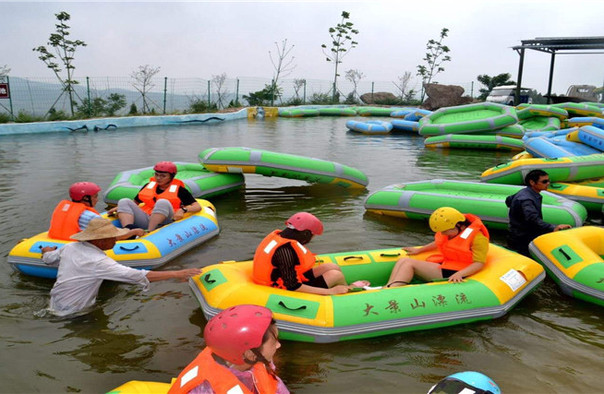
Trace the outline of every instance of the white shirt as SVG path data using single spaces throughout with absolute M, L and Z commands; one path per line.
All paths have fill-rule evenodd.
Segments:
M 54 251 L 44 253 L 42 259 L 45 264 L 54 266 L 58 265 L 57 279 L 51 291 L 50 310 L 58 316 L 64 316 L 78 312 L 95 304 L 96 297 L 103 280 L 110 280 L 142 285 L 145 292 L 148 288 L 150 283 L 146 276 L 148 271 L 134 269 L 120 264 L 106 255 L 101 249 L 87 242 L 74 242 Z

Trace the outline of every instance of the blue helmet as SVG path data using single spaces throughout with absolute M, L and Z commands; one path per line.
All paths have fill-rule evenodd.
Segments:
M 441 380 L 441 381 L 431 388 L 428 394 L 456 394 L 464 392 L 471 392 L 463 390 L 471 390 L 476 394 L 501 394 L 501 391 L 496 383 L 487 376 L 481 373 L 472 371 L 467 371 L 465 372 L 455 373 Z

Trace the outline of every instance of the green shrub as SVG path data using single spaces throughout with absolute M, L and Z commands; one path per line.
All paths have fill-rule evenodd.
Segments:
M 0 123 L 8 123 L 11 119 L 11 118 L 10 114 L 6 113 L 0 113 Z
M 134 103 L 132 103 L 130 107 L 130 109 L 128 114 L 131 115 L 136 115 L 138 114 L 138 110 L 136 104 Z
M 204 113 L 217 111 L 217 104 L 213 103 L 208 104 L 207 100 L 197 98 L 191 100 L 189 106 L 188 113 Z
M 19 111 L 15 119 L 16 124 L 17 123 L 24 123 L 35 122 L 44 120 L 43 118 L 38 116 L 32 115 L 24 111 Z
M 335 100 L 334 98 L 331 94 L 327 93 L 314 93 L 310 98 L 308 101 L 310 104 L 323 105 L 339 104 L 340 100 L 338 99 L 340 98 L 339 93 L 335 95 Z
M 47 116 L 47 120 L 52 121 L 67 120 L 71 118 L 62 110 L 57 111 L 55 108 L 51 108 L 48 113 Z

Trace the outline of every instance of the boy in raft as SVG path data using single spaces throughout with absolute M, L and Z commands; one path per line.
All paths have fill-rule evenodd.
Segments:
M 489 244 L 489 235 L 488 231 L 482 222 L 477 216 L 470 214 L 463 214 L 451 207 L 441 207 L 433 212 L 429 220 L 430 227 L 435 233 L 435 241 L 419 248 L 403 247 L 409 256 L 437 249 L 441 254 L 431 256 L 425 261 L 406 257 L 398 260 L 391 274 L 386 287 L 395 287 L 408 285 L 415 274 L 425 280 L 446 279 L 450 282 L 457 283 L 462 282 L 464 277 L 471 275 L 482 269 L 486 261 Z
M 201 394 L 224 393 L 257 394 L 288 394 L 289 390 L 275 373 L 273 358 L 280 345 L 278 338 L 278 331 L 271 310 L 261 306 L 249 305 L 237 305 L 219 313 L 209 321 L 204 330 L 204 339 L 207 346 L 179 375 L 168 391 L 169 394 Z
M 67 200 L 60 201 L 53 212 L 48 233 L 49 238 L 56 239 L 67 240 L 71 241 L 70 237 L 78 232 L 86 229 L 90 221 L 95 218 L 101 218 L 100 214 L 94 208 L 98 201 L 101 188 L 93 182 L 78 182 L 71 185 L 69 189 L 69 194 L 71 201 Z M 131 229 L 117 238 L 118 240 L 127 239 L 136 236 L 143 236 L 145 232 L 141 229 Z
M 157 163 L 154 167 L 154 177 L 150 178 L 149 182 L 142 187 L 134 200 L 123 198 L 118 201 L 118 205 L 108 211 L 109 215 L 118 212 L 118 217 L 123 228 L 133 229 L 140 228 L 153 231 L 161 225 L 169 224 L 173 221 L 182 219 L 185 213 L 190 212 L 194 213 L 201 211 L 201 206 L 186 188 L 183 182 L 175 178 L 177 167 L 173 162 L 163 161 Z M 144 205 L 139 206 L 140 202 Z
M 315 294 L 326 295 L 344 294 L 350 291 L 339 265 L 332 263 L 326 263 L 315 266 L 315 255 L 304 246 L 315 236 L 323 234 L 323 225 L 319 219 L 307 212 L 299 212 L 290 217 L 286 222 L 286 228 L 282 230 L 276 230 L 265 237 L 256 250 L 253 262 L 253 279 L 255 283 L 289 290 Z M 359 281 L 352 284 L 356 287 L 369 286 L 369 281 Z

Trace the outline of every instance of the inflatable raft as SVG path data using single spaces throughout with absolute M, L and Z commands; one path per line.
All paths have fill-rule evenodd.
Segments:
M 147 381 L 130 381 L 118 387 L 111 390 L 106 394 L 167 394 L 172 384 L 173 383 L 166 383 Z
M 380 336 L 410 331 L 436 328 L 497 318 L 504 315 L 543 280 L 545 272 L 539 264 L 530 259 L 492 244 L 484 268 L 461 283 L 454 284 L 444 281 L 411 284 L 403 287 L 368 290 L 330 296 L 311 294 L 284 290 L 256 284 L 251 280 L 253 261 L 227 262 L 204 267 L 200 275 L 190 278 L 189 283 L 206 318 L 210 319 L 222 310 L 242 303 L 266 306 L 272 310 L 282 339 L 308 342 L 327 343 Z M 340 265 L 348 283 L 361 279 L 369 280 L 373 286 L 385 285 L 396 261 L 407 255 L 401 248 L 326 254 L 316 256 L 317 262 L 330 262 Z M 424 260 L 430 253 L 413 256 Z
M 445 205 L 455 208 L 461 212 L 473 214 L 479 216 L 486 225 L 492 228 L 507 228 L 508 222 L 508 208 L 505 203 L 506 198 L 522 189 L 522 186 L 488 184 L 473 182 L 435 179 L 433 180 L 391 185 L 370 194 L 366 199 L 364 205 L 367 210 L 374 213 L 412 219 L 428 219 L 434 210 Z M 542 212 L 545 221 L 554 224 L 568 224 L 574 227 L 581 226 L 587 217 L 587 211 L 581 204 L 548 192 L 542 192 L 543 200 Z
M 553 104 L 553 106 L 564 109 L 568 112 L 570 118 L 577 116 L 580 117 L 602 117 L 602 111 L 599 107 L 592 105 L 584 103 L 565 102 L 561 103 Z
M 524 150 L 524 144 L 522 140 L 513 138 L 505 137 L 498 135 L 484 135 L 462 134 L 449 134 L 445 135 L 428 137 L 424 141 L 424 146 L 431 148 L 447 148 L 470 149 L 486 149 L 512 151 L 520 151 Z
M 346 122 L 346 126 L 349 130 L 365 134 L 388 134 L 393 130 L 393 126 L 390 122 L 380 121 L 360 121 L 350 120 Z
M 560 120 L 564 120 L 568 118 L 568 113 L 565 109 L 553 106 L 553 105 L 525 104 L 521 104 L 516 107 L 517 111 L 516 112 L 519 120 L 523 120 L 537 116 L 540 117 L 556 117 Z
M 356 116 L 357 114 L 356 110 L 352 108 L 340 107 L 322 107 L 318 109 L 318 111 L 320 116 Z
M 209 171 L 199 164 L 195 163 L 189 163 L 175 162 L 178 170 L 176 178 L 182 180 L 187 188 L 195 198 L 208 198 L 235 190 L 244 185 L 244 177 L 240 174 L 222 174 Z M 116 204 L 122 198 L 126 198 L 133 199 L 154 174 L 153 167 L 145 167 L 121 172 L 117 174 L 104 194 L 104 201 L 108 204 Z
M 294 108 L 292 109 L 280 109 L 278 113 L 280 117 L 286 117 L 290 118 L 295 117 L 295 118 L 302 117 L 308 117 L 319 116 L 319 109 L 301 108 Z
M 415 121 L 411 121 L 402 119 L 393 119 L 390 123 L 392 124 L 393 130 L 394 131 L 408 131 L 417 133 L 419 130 L 419 122 Z
M 202 151 L 199 155 L 200 160 L 206 169 L 221 173 L 254 173 L 269 176 L 275 176 L 306 181 L 313 183 L 325 183 L 354 188 L 364 188 L 368 183 L 367 176 L 359 170 L 339 163 L 301 156 L 241 147 L 226 147 L 222 148 L 212 148 Z
M 559 182 L 583 180 L 593 178 L 604 177 L 604 154 L 594 154 L 585 156 L 565 157 L 553 159 L 541 158 L 520 159 L 501 164 L 486 170 L 482 173 L 481 178 L 482 182 L 520 185 L 524 184 L 524 176 L 530 171 L 534 169 L 541 169 L 547 172 L 552 182 Z
M 547 117 L 535 116 L 522 120 L 518 123 L 523 126 L 527 132 L 532 131 L 548 131 L 559 130 L 561 127 L 561 122 L 559 118 L 555 117 Z
M 392 112 L 400 109 L 401 108 L 379 107 L 356 107 L 357 114 L 361 116 L 374 116 L 389 117 Z
M 547 191 L 558 195 L 577 202 L 584 206 L 589 211 L 593 211 L 602 212 L 604 205 L 604 188 L 579 184 L 569 183 L 551 183 L 548 188 Z
M 107 251 L 107 255 L 121 264 L 134 268 L 145 269 L 154 269 L 159 267 L 183 253 L 218 235 L 219 229 L 215 208 L 211 203 L 205 200 L 197 199 L 202 208 L 201 212 L 189 213 L 182 219 L 159 228 L 138 239 L 118 241 L 112 250 Z M 56 278 L 57 268 L 48 266 L 41 260 L 41 248 L 48 246 L 55 246 L 59 248 L 73 241 L 52 239 L 47 236 L 47 231 L 21 241 L 9 252 L 8 263 L 17 271 L 27 275 L 49 278 Z M 119 222 L 116 218 L 113 224 L 119 227 Z M 104 213 L 102 217 L 108 217 Z
M 426 116 L 419 120 L 420 126 L 419 133 L 425 136 L 474 133 L 497 130 L 514 124 L 518 122 L 514 107 L 488 102 L 458 106 L 442 108 Z
M 600 227 L 584 226 L 586 227 L 577 228 L 545 234 L 533 240 L 529 246 L 529 250 L 536 260 L 542 264 L 548 273 L 566 295 L 604 306 L 604 261 L 602 257 L 604 253 L 604 228 Z

